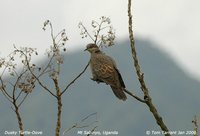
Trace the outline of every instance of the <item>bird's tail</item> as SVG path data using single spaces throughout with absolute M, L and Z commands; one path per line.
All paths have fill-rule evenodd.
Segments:
M 125 101 L 127 98 L 123 90 L 123 88 L 118 88 L 111 86 L 112 89 L 114 94 L 115 94 L 115 96 L 121 100 Z

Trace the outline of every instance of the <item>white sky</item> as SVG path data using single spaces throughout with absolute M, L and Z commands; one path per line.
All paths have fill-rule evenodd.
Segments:
M 29 46 L 38 48 L 40 50 L 45 50 L 51 44 L 49 32 L 42 31 L 42 27 L 43 23 L 46 19 L 50 19 L 53 24 L 55 31 L 58 31 L 66 27 L 68 37 L 71 39 L 67 42 L 68 50 L 73 50 L 78 47 L 75 45 L 84 45 L 80 48 L 84 48 L 87 41 L 80 38 L 78 26 L 79 21 L 82 21 L 88 27 L 91 21 L 98 18 L 103 15 L 111 17 L 112 25 L 116 29 L 117 41 L 128 37 L 127 20 L 127 0 L 22 0 L 18 1 L 14 0 L 0 0 L 0 35 L 1 39 L 0 46 L 0 57 L 7 55 L 13 48 L 13 44 L 20 46 Z M 200 63 L 199 59 L 200 55 L 200 14 L 200 1 L 198 0 L 132 0 L 133 6 L 134 28 L 134 33 L 139 36 L 149 39 L 158 43 L 159 48 L 163 48 L 168 53 L 173 56 L 176 61 L 180 63 L 183 68 L 192 75 L 200 79 Z

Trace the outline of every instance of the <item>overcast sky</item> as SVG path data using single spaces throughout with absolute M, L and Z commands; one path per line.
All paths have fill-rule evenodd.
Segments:
M 103 15 L 111 18 L 112 24 L 116 30 L 117 40 L 122 40 L 128 37 L 127 20 L 127 0 L 17 0 L 0 0 L 0 35 L 1 39 L 0 46 L 0 57 L 7 55 L 13 47 L 13 44 L 20 46 L 29 46 L 38 48 L 41 50 L 48 48 L 50 41 L 50 36 L 48 32 L 42 31 L 43 22 L 47 19 L 51 20 L 56 31 L 66 28 L 68 36 L 70 40 L 67 42 L 68 50 L 73 50 L 77 48 L 76 45 L 84 45 L 80 48 L 84 48 L 88 41 L 84 40 L 81 40 L 79 33 L 78 24 L 81 20 L 86 26 L 93 20 L 98 18 Z M 136 36 L 140 36 L 151 40 L 158 43 L 157 45 L 168 53 L 188 72 L 192 75 L 200 79 L 200 63 L 199 59 L 200 55 L 200 14 L 200 1 L 198 0 L 133 0 L 133 6 L 134 32 Z

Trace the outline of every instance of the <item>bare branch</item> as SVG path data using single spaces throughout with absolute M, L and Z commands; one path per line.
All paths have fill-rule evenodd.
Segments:
M 89 62 L 88 62 L 84 69 L 83 70 L 83 71 L 78 74 L 66 87 L 62 92 L 61 95 L 66 92 L 66 91 L 78 78 L 85 72 L 89 65 Z
M 89 136 L 93 134 L 91 133 L 95 131 L 95 129 L 99 126 L 95 126 L 91 131 L 92 132 L 88 134 L 87 136 Z
M 133 35 L 132 24 L 133 20 L 132 22 L 131 5 L 131 0 L 128 0 L 128 10 L 129 26 L 129 32 L 130 44 L 132 53 L 132 57 L 134 61 L 134 65 L 139 82 L 140 82 L 141 88 L 144 94 L 145 101 L 146 103 L 153 115 L 156 120 L 157 123 L 163 131 L 167 132 L 169 131 L 167 127 L 163 121 L 161 117 L 158 113 L 156 108 L 153 104 L 150 96 L 148 92 L 149 92 L 148 88 L 146 86 L 144 79 L 144 75 L 141 71 L 141 70 L 137 56 L 136 50 L 135 47 L 135 40 Z M 166 136 L 170 136 L 170 134 L 168 133 L 165 134 Z
M 57 122 L 55 132 L 55 136 L 59 136 L 60 132 L 61 124 L 61 120 L 62 106 L 62 100 L 60 88 L 58 83 L 58 79 L 56 78 L 57 79 L 53 79 L 55 87 L 57 94 L 56 92 L 57 98 Z
M 40 85 L 41 86 L 53 96 L 57 98 L 57 96 L 50 91 L 51 90 L 46 87 L 48 86 L 45 86 L 33 72 L 32 70 L 29 62 L 30 62 L 27 56 L 22 50 L 17 49 L 14 51 L 21 53 L 23 55 L 24 55 L 26 63 L 27 63 L 27 67 L 30 72 L 32 75 L 37 81 Z
M 22 119 L 19 112 L 19 108 L 16 103 L 16 101 L 13 97 L 13 104 L 15 109 L 14 110 L 16 114 L 18 122 L 19 127 L 21 132 L 23 132 L 24 129 Z M 20 136 L 24 136 L 24 134 L 22 133 L 20 133 Z
M 53 45 L 55 45 L 55 40 L 53 32 L 53 27 L 50 21 L 49 22 L 51 34 L 51 37 L 53 41 Z
M 85 26 L 80 22 L 79 23 L 78 27 L 79 25 L 79 29 L 81 26 L 84 32 L 82 33 L 86 33 L 94 43 L 95 41 L 88 31 L 87 30 Z
M 23 75 L 25 73 L 26 73 L 27 70 L 23 72 L 17 77 L 17 81 L 16 79 L 14 86 L 13 84 L 13 91 L 12 89 L 13 95 L 12 93 L 12 98 L 15 99 L 16 102 L 17 100 L 15 97 L 15 93 L 17 85 L 19 82 L 19 81 Z
M 98 37 L 101 30 L 101 29 L 103 22 L 103 20 L 98 26 L 98 30 L 97 30 L 94 43 L 97 44 Z
M 20 91 L 20 92 L 16 98 L 16 100 L 19 99 L 19 98 L 23 91 Z
M 92 21 L 91 25 L 94 30 L 93 29 L 94 35 L 95 36 L 91 36 L 87 29 L 86 28 L 82 23 L 79 23 L 79 28 L 81 28 L 81 33 L 79 34 L 83 37 L 81 38 L 86 38 L 88 36 L 91 38 L 94 43 L 94 44 L 98 45 L 99 43 L 99 47 L 108 46 L 108 47 L 114 45 L 115 33 L 112 26 L 110 25 L 110 21 L 111 22 L 109 17 L 102 16 L 101 18 L 100 16 L 100 22 L 98 22 L 94 20 Z
M 17 102 L 17 100 L 20 96 L 22 92 L 23 91 L 20 92 L 16 98 L 15 97 L 14 93 L 15 93 L 17 85 L 19 82 L 19 81 L 22 77 L 28 70 L 26 70 L 22 72 L 17 78 L 17 80 L 16 80 L 14 85 L 13 86 L 13 98 L 17 99 L 16 100 Z
M 74 128 L 78 127 L 77 126 L 77 124 L 74 124 L 73 126 L 63 131 L 63 132 L 62 136 L 63 136 L 68 132 Z
M 41 86 L 53 96 L 57 98 L 57 96 L 53 93 L 49 90 L 51 89 L 46 88 L 48 87 L 44 85 L 43 84 L 39 79 L 40 78 L 37 78 L 33 73 L 33 75 L 39 84 Z
M 29 93 L 27 93 L 22 100 L 18 105 L 19 108 L 23 103 L 27 97 Z
M 195 115 L 193 120 L 192 121 L 193 125 L 194 123 L 194 132 L 195 132 L 194 136 L 198 136 L 198 127 L 199 125 L 197 115 Z
M 146 103 L 146 101 L 140 98 L 132 93 L 126 89 L 124 89 L 125 92 L 137 100 L 143 103 Z
M 4 72 L 2 72 L 0 77 L 2 77 L 5 72 L 7 68 L 7 66 L 5 66 L 4 70 L 2 71 Z
M 90 114 L 81 120 L 81 122 L 85 121 L 86 120 L 92 116 L 97 115 L 97 112 L 93 112 L 95 113 Z
M 0 91 L 1 89 L 3 94 L 12 104 L 12 99 L 11 95 L 9 95 L 5 88 L 5 87 L 2 77 L 0 77 L 1 85 Z
M 2 91 L 2 92 L 5 97 L 8 101 L 12 103 L 12 98 L 7 92 L 4 88 Z
M 85 125 L 82 125 L 82 123 L 83 123 L 88 119 L 93 116 L 97 115 L 97 112 L 90 114 L 84 118 L 78 123 L 75 123 L 73 126 L 69 128 L 64 130 L 62 136 L 63 136 L 68 132 L 74 128 L 84 128 L 92 126 L 93 124 L 99 122 L 97 121 L 97 117 L 96 116 L 96 120 L 92 122 Z M 98 127 L 96 126 L 90 131 L 92 132 Z
M 45 73 L 47 72 L 44 72 L 48 69 L 52 61 L 55 56 L 55 54 L 53 54 L 50 59 L 46 66 L 42 71 L 37 77 L 38 78 L 44 74 Z

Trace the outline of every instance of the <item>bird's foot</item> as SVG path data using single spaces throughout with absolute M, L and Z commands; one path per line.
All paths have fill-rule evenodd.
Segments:
M 95 81 L 99 84 L 100 82 L 104 82 L 103 81 L 96 78 L 89 78 L 94 81 Z

